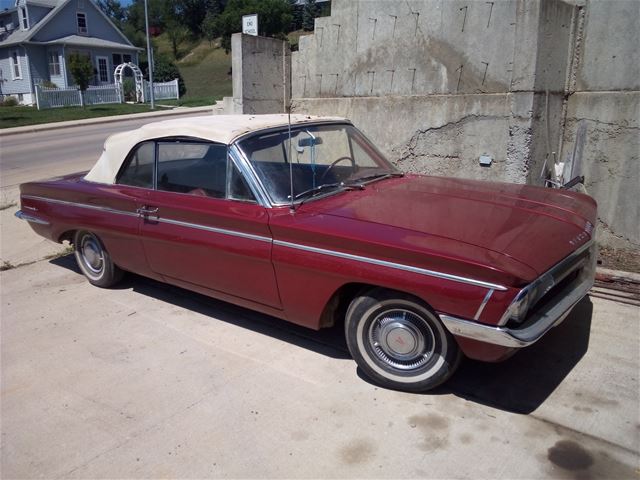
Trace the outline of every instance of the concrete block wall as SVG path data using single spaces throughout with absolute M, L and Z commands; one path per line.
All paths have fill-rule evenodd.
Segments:
M 572 150 L 576 130 L 580 120 L 594 123 L 588 131 L 581 173 L 587 177 L 587 190 L 600 204 L 602 241 L 624 247 L 639 248 L 638 195 L 638 96 L 640 71 L 638 28 L 640 3 L 635 0 L 498 0 L 491 2 L 452 0 L 411 0 L 407 1 L 363 0 L 333 0 L 332 16 L 317 19 L 314 34 L 300 38 L 299 51 L 293 54 L 291 72 L 292 109 L 302 113 L 341 115 L 348 117 L 376 142 L 401 169 L 422 173 L 542 184 L 555 159 L 562 162 Z M 480 153 L 492 155 L 495 163 L 488 169 L 477 164 Z
M 264 113 L 283 112 L 290 101 L 290 86 L 291 52 L 287 45 L 284 41 L 273 38 L 254 36 L 237 33 L 232 36 L 232 77 L 233 99 L 225 99 L 226 109 L 231 113 L 260 114 Z

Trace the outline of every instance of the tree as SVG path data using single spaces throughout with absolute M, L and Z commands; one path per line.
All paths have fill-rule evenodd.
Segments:
M 174 59 L 179 59 L 179 46 L 188 36 L 188 29 L 184 26 L 175 18 L 168 17 L 165 23 L 165 31 L 169 40 L 171 44 Z
M 154 54 L 154 69 L 153 74 L 154 78 L 154 82 L 167 82 L 172 81 L 177 78 L 180 96 L 184 96 L 187 90 L 182 76 L 181 75 L 179 70 L 173 61 L 165 55 L 159 54 Z M 142 60 L 140 67 L 143 72 L 144 76 L 148 78 L 148 62 Z
M 218 32 L 222 37 L 221 44 L 228 53 L 231 48 L 231 34 L 242 31 L 242 15 L 258 13 L 259 18 L 259 34 L 267 36 L 283 37 L 288 30 L 293 19 L 291 5 L 288 0 L 229 0 L 224 11 L 217 19 L 217 26 Z
M 201 29 L 204 36 L 209 42 L 210 47 L 212 42 L 215 38 L 219 36 L 217 21 L 218 17 L 220 13 L 217 8 L 217 4 L 214 4 L 214 6 L 208 10 L 203 21 L 201 25 Z
M 84 94 L 95 74 L 93 66 L 89 57 L 78 53 L 74 53 L 69 56 L 69 70 L 75 82 L 78 86 L 81 92 L 82 103 L 84 107 Z
M 118 0 L 97 0 L 97 4 L 100 9 L 113 21 L 116 26 L 120 29 L 124 26 L 126 19 L 126 9 L 122 6 Z
M 315 0 L 305 0 L 303 11 L 303 29 L 306 31 L 310 31 L 314 30 L 314 20 L 319 14 L 319 10 Z

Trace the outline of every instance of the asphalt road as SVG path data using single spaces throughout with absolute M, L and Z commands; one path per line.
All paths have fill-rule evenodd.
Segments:
M 78 271 L 72 255 L 47 260 L 44 256 L 60 251 L 60 247 L 36 236 L 25 223 L 14 218 L 15 204 L 0 211 L 0 252 L 5 270 L 0 272 L 0 477 L 5 478 L 535 478 L 585 478 L 639 479 L 640 460 L 639 308 L 599 298 L 584 298 L 563 324 L 551 331 L 539 342 L 499 365 L 466 361 L 451 381 L 429 394 L 415 395 L 380 389 L 363 377 L 345 351 L 341 328 L 318 333 L 179 289 L 131 275 L 117 288 L 106 290 L 90 286 Z M 134 126 L 133 122 L 2 137 L 0 171 L 4 195 L 14 195 L 17 183 L 90 168 L 107 134 Z
M 12 188 L 25 181 L 39 180 L 66 173 L 72 173 L 76 171 L 88 170 L 95 162 L 101 153 L 104 142 L 110 134 L 133 129 L 155 120 L 149 118 L 110 123 L 73 127 L 64 129 L 30 133 L 24 133 L 0 137 L 0 188 Z

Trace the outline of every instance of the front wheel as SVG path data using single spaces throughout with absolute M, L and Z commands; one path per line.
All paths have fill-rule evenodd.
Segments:
M 347 311 L 345 325 L 347 345 L 354 359 L 363 372 L 376 383 L 385 387 L 400 390 L 418 392 L 429 390 L 446 381 L 455 371 L 460 361 L 461 353 L 453 337 L 444 327 L 437 317 L 426 305 L 412 297 L 401 293 L 380 289 L 373 289 L 353 300 Z
M 107 288 L 117 283 L 123 277 L 123 271 L 114 264 L 109 254 L 98 237 L 91 232 L 85 231 L 77 231 L 74 237 L 74 252 L 77 263 L 82 273 L 86 276 L 90 283 L 96 286 Z

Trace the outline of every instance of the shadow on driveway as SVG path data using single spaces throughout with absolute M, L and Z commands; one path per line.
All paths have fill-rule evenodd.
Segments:
M 527 414 L 537 409 L 560 384 L 585 354 L 588 348 L 593 307 L 589 297 L 585 297 L 576 306 L 562 324 L 548 332 L 541 340 L 501 363 L 487 363 L 464 359 L 455 375 L 444 385 L 422 395 L 453 394 L 465 399 L 510 412 Z M 351 359 L 344 338 L 342 322 L 331 328 L 316 331 L 295 325 L 282 320 L 186 290 L 129 273 L 114 289 L 131 289 L 136 292 L 216 319 L 243 328 L 337 359 Z M 72 254 L 51 260 L 52 264 L 66 268 L 81 275 Z M 369 383 L 369 379 L 358 369 L 358 376 Z

